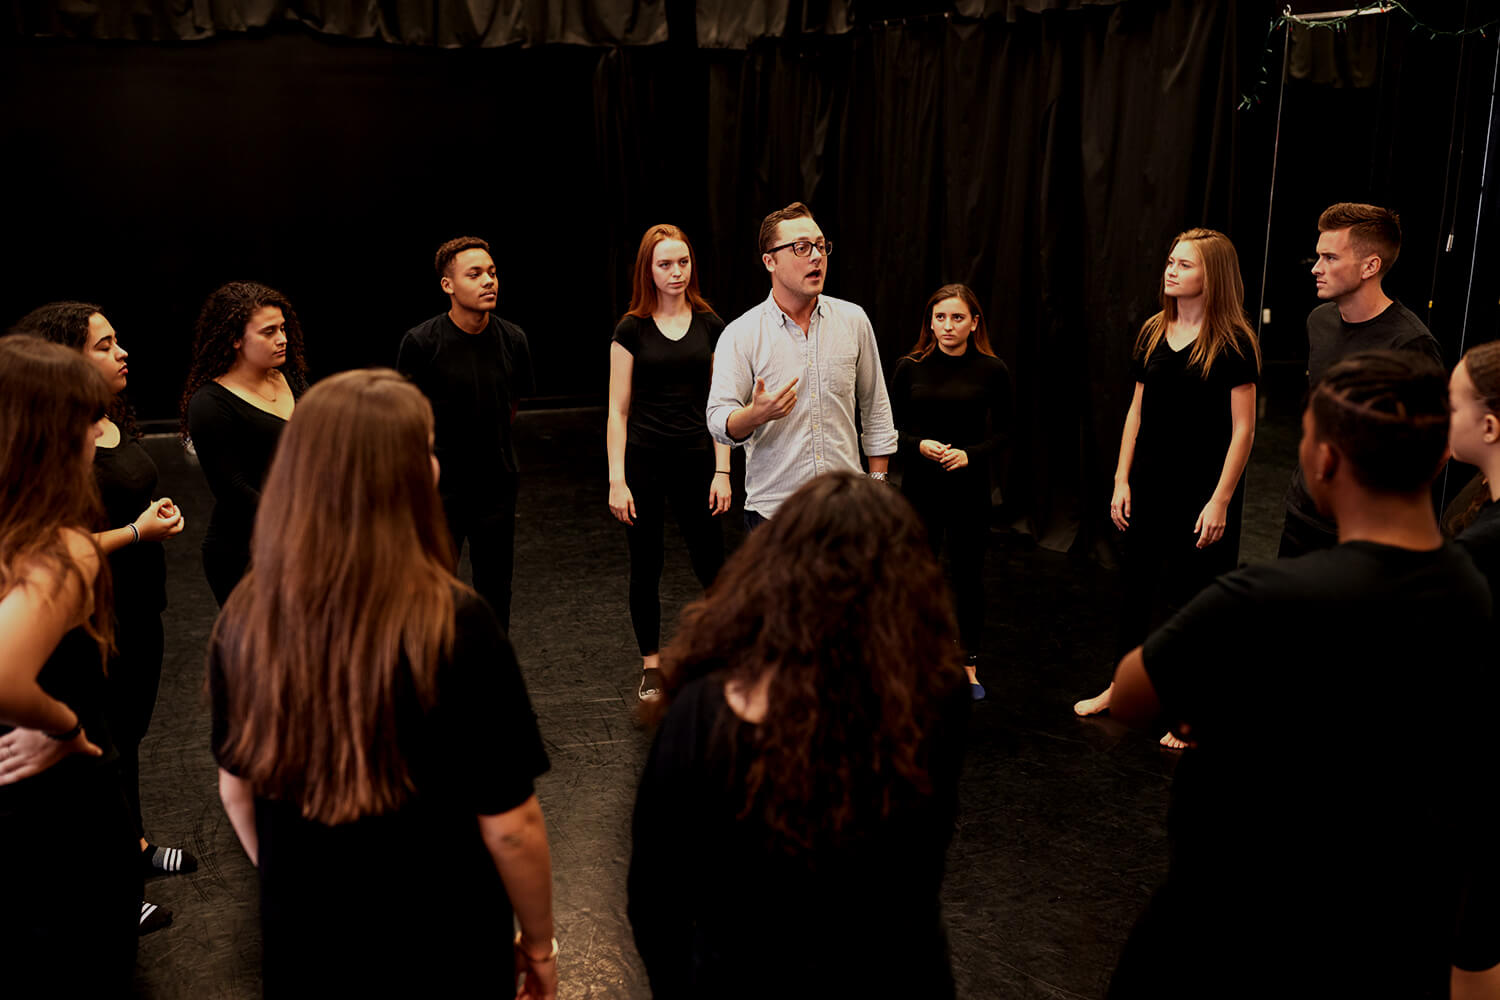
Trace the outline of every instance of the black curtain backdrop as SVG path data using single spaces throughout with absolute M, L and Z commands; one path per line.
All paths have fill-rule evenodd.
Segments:
M 294 23 L 336 36 L 421 46 L 462 47 L 559 43 L 580 45 L 653 44 L 667 40 L 666 0 L 422 0 L 190 0 L 184 3 L 140 2 L 59 2 L 55 0 L 11 0 L 9 25 L 17 38 L 46 37 L 99 40 L 166 41 L 197 40 Z
M 947 280 L 970 283 L 984 302 L 996 348 L 1017 375 L 1019 435 L 1005 498 L 1034 517 L 1047 544 L 1071 545 L 1082 505 L 1106 490 L 1130 389 L 1126 373 L 1133 333 L 1152 306 L 1168 237 L 1200 222 L 1232 230 L 1239 23 L 1236 5 L 1165 2 L 1092 7 L 1054 15 L 969 22 L 940 16 L 902 19 L 847 33 L 752 46 L 746 53 L 702 52 L 683 64 L 673 52 L 633 49 L 612 53 L 601 71 L 599 120 L 609 123 L 601 174 L 614 179 L 615 298 L 623 299 L 629 253 L 658 205 L 703 184 L 706 213 L 686 215 L 713 237 L 698 247 L 702 273 L 721 311 L 732 316 L 764 297 L 768 286 L 754 246 L 764 211 L 798 198 L 811 204 L 837 249 L 830 271 L 829 293 L 862 303 L 874 319 L 886 368 L 913 345 L 927 294 Z M 638 80 L 668 81 L 683 94 L 704 91 L 706 136 L 700 141 L 659 85 L 629 85 Z M 707 149 L 702 173 L 692 168 L 698 141 Z M 681 128 L 681 142 L 661 141 Z
M 1360 17 L 1341 32 L 1296 27 L 1291 32 L 1282 127 L 1282 149 L 1272 221 L 1266 300 L 1273 320 L 1262 329 L 1262 345 L 1273 381 L 1305 385 L 1305 316 L 1317 303 L 1311 276 L 1319 212 L 1335 201 L 1367 201 L 1390 207 L 1402 217 L 1404 247 L 1384 287 L 1426 321 L 1452 364 L 1460 355 L 1461 340 L 1470 346 L 1500 336 L 1500 313 L 1492 283 L 1500 263 L 1494 231 L 1500 223 L 1493 199 L 1500 140 L 1490 127 L 1490 92 L 1497 62 L 1496 34 L 1450 37 L 1413 29 L 1410 19 L 1391 14 Z M 1433 26 L 1454 29 L 1500 19 L 1500 2 L 1412 5 Z M 1480 185 L 1487 137 L 1491 137 L 1489 207 L 1478 221 Z M 1272 74 L 1280 74 L 1285 36 L 1278 32 L 1267 60 Z M 1274 78 L 1263 97 L 1271 111 L 1277 96 Z M 1476 259 L 1476 220 L 1481 223 Z
M 943 281 L 967 281 L 984 302 L 996 347 L 1018 381 L 1017 445 L 1004 490 L 1008 505 L 1054 546 L 1091 545 L 1079 515 L 1103 510 L 1129 390 L 1127 363 L 1136 328 L 1155 307 L 1161 261 L 1172 233 L 1202 223 L 1226 230 L 1240 248 L 1252 306 L 1257 298 L 1275 92 L 1248 114 L 1233 110 L 1259 74 L 1270 5 L 1176 0 L 980 2 L 746 0 L 528 5 L 529 39 L 657 37 L 652 17 L 670 26 L 670 41 L 655 45 L 485 47 L 498 4 L 464 3 L 382 4 L 189 4 L 169 31 L 158 4 L 110 22 L 99 5 L 12 4 L 12 21 L 21 36 L 0 48 L 0 135 L 13 184 L 0 260 L 0 325 L 53 298 L 99 301 L 132 352 L 132 396 L 143 418 L 174 418 L 198 305 L 222 281 L 252 277 L 283 289 L 300 310 L 314 374 L 392 361 L 402 331 L 445 307 L 429 262 L 440 241 L 468 232 L 491 240 L 505 286 L 500 310 L 529 331 L 544 405 L 603 401 L 609 332 L 628 299 L 628 271 L 642 230 L 660 220 L 681 224 L 695 241 L 704 291 L 731 318 L 768 293 L 754 238 L 763 214 L 796 198 L 810 203 L 836 248 L 828 290 L 868 308 L 888 371 L 915 338 L 925 297 Z M 1390 191 L 1437 153 L 1398 142 L 1388 148 Z M 1311 123 L 1293 142 L 1283 135 L 1283 192 L 1293 144 L 1316 174 L 1325 142 Z M 1312 219 L 1278 205 L 1278 226 L 1295 234 L 1279 257 L 1307 255 Z M 1452 107 L 1452 70 L 1428 86 L 1434 106 Z M 1349 151 L 1344 178 L 1366 169 L 1373 145 Z M 100 40 L 191 38 L 191 45 Z M 1487 122 L 1487 105 L 1476 98 L 1472 129 Z M 1409 73 L 1410 108 L 1416 109 L 1422 81 Z

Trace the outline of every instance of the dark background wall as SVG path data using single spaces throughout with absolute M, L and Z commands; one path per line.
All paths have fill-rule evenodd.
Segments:
M 608 335 L 627 298 L 628 269 L 640 231 L 655 221 L 676 221 L 694 237 L 706 294 L 729 317 L 767 294 L 753 239 L 763 213 L 796 198 L 810 202 L 836 248 L 828 289 L 870 310 L 888 369 L 914 339 L 924 298 L 942 281 L 965 280 L 981 294 L 999 349 L 1018 379 L 1018 435 L 1006 499 L 1055 544 L 1071 539 L 1081 510 L 1101 509 L 1130 387 L 1126 367 L 1134 330 L 1155 305 L 1161 257 L 1173 232 L 1202 223 L 1226 230 L 1240 247 L 1252 311 L 1258 300 L 1283 35 L 1263 54 L 1273 4 L 1152 0 L 1118 3 L 988 2 L 568 2 L 525 5 L 526 17 L 475 23 L 473 3 L 373 4 L 381 16 L 339 21 L 315 4 L 239 4 L 254 16 L 229 25 L 63 17 L 55 4 L 34 4 L 0 54 L 0 139 L 12 184 L 0 261 L 0 324 L 51 298 L 74 297 L 100 302 L 132 352 L 132 396 L 144 418 L 173 418 L 198 304 L 221 281 L 255 277 L 287 292 L 304 322 L 313 374 L 391 361 L 403 330 L 445 307 L 429 262 L 439 241 L 471 231 L 492 241 L 505 285 L 501 309 L 531 335 L 543 405 L 603 401 Z M 1374 199 L 1401 209 L 1410 235 L 1392 286 L 1413 307 L 1434 296 L 1434 330 L 1455 351 L 1469 262 L 1495 40 L 1428 38 L 1388 15 L 1326 41 L 1298 42 L 1284 105 L 1265 336 L 1268 356 L 1296 375 L 1316 212 L 1331 200 Z M 1493 241 L 1480 271 L 1479 340 L 1495 336 Z M 1460 234 L 1454 253 L 1437 252 L 1450 227 Z M 1244 113 L 1234 107 L 1252 90 L 1262 101 Z

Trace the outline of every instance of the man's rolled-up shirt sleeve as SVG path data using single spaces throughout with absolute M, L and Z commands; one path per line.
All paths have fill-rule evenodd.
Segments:
M 706 421 L 710 434 L 717 442 L 732 447 L 742 446 L 750 438 L 738 439 L 729 436 L 727 420 L 734 411 L 749 404 L 753 397 L 754 377 L 748 358 L 740 346 L 739 329 L 729 328 L 720 338 L 714 354 L 713 372 L 706 410 Z
M 898 449 L 899 438 L 895 428 L 889 396 L 885 383 L 873 328 L 862 312 L 858 324 L 860 345 L 856 378 L 856 393 L 862 428 L 861 444 L 866 457 L 892 456 Z

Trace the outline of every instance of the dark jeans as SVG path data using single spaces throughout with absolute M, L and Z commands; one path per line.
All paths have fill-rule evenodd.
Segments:
M 119 768 L 123 792 L 137 835 L 144 836 L 139 797 L 139 747 L 147 731 L 155 706 L 161 675 L 164 646 L 163 626 L 160 614 L 127 608 L 117 620 L 115 637 L 118 651 L 111 661 L 108 676 L 108 699 L 107 710 L 110 732 L 119 754 Z
M 660 650 L 660 579 L 664 563 L 664 528 L 666 507 L 669 503 L 684 539 L 695 575 L 705 589 L 712 583 L 724 561 L 724 544 L 720 521 L 708 509 L 708 487 L 714 471 L 714 453 L 711 449 L 665 450 L 627 446 L 625 458 L 626 479 L 635 502 L 635 524 L 626 528 L 630 558 L 629 601 L 632 623 L 640 653 L 644 656 Z
M 743 518 L 744 528 L 747 535 L 762 524 L 766 523 L 768 519 L 758 512 L 747 509 L 743 511 Z
M 477 490 L 445 495 L 442 499 L 454 548 L 455 567 L 461 556 L 464 540 L 468 540 L 474 588 L 490 605 L 501 625 L 508 632 L 510 627 L 517 486 L 513 483 L 486 491 Z

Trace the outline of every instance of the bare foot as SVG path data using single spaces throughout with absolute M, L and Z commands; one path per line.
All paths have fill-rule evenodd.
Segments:
M 1112 690 L 1112 684 L 1100 694 L 1095 697 L 1078 701 L 1073 707 L 1075 714 L 1082 716 L 1089 716 L 1101 713 L 1109 709 Z
M 1159 741 L 1162 746 L 1172 749 L 1183 749 L 1189 746 L 1187 742 L 1180 739 L 1172 733 L 1168 731 Z
M 977 680 L 977 669 L 975 665 L 971 664 L 965 664 L 964 670 L 965 669 L 970 684 L 978 683 Z

